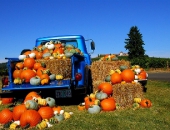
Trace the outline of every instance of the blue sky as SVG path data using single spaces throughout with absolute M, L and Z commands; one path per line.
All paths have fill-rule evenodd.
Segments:
M 22 49 L 31 49 L 34 47 L 36 38 L 47 36 L 52 36 L 70 34 L 79 34 L 83 35 L 86 40 L 90 38 L 94 40 L 96 45 L 96 49 L 93 55 L 113 53 L 118 53 L 121 51 L 126 52 L 128 51 L 124 48 L 125 44 L 124 42 L 132 26 L 137 26 L 140 32 L 143 36 L 143 40 L 145 44 L 143 47 L 146 51 L 145 53 L 150 56 L 159 57 L 170 58 L 170 51 L 169 47 L 170 43 L 170 0 L 0 0 L 0 58 L 0 62 L 4 62 L 5 57 L 18 57 Z

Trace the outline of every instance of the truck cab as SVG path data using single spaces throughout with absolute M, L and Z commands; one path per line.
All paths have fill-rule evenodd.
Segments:
M 67 67 L 68 67 L 67 71 L 63 68 L 61 71 L 60 67 L 61 68 L 65 66 L 66 60 L 51 59 L 45 60 L 46 64 L 49 64 L 49 69 L 58 69 L 63 75 L 67 75 L 61 80 L 53 80 L 48 83 L 50 84 L 40 85 L 32 85 L 29 83 L 15 84 L 14 82 L 13 73 L 15 69 L 15 65 L 19 62 L 21 62 L 22 61 L 18 58 L 5 58 L 8 59 L 7 65 L 8 71 L 9 84 L 6 86 L 2 88 L 2 92 L 7 93 L 5 92 L 9 92 L 15 96 L 17 95 L 21 95 L 30 91 L 34 91 L 41 92 L 42 95 L 51 96 L 55 97 L 56 98 L 70 98 L 76 95 L 87 94 L 92 92 L 92 81 L 90 68 L 91 62 L 92 64 L 91 57 L 91 52 L 88 52 L 87 48 L 86 41 L 82 35 L 63 35 L 65 36 L 60 36 L 44 37 L 36 39 L 35 47 L 45 44 L 49 42 L 61 42 L 65 47 L 70 45 L 73 46 L 81 51 L 81 55 L 80 53 L 73 53 L 69 58 L 67 61 Z M 94 40 L 89 39 L 90 43 L 91 50 L 94 51 L 95 49 L 95 45 L 93 41 Z

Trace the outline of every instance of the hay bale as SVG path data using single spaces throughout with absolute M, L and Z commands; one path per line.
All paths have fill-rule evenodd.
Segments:
M 66 60 L 60 59 L 51 59 L 47 60 L 43 59 L 38 59 L 40 60 L 36 60 L 36 62 L 44 63 L 45 64 L 47 69 L 49 69 L 52 74 L 59 74 L 63 75 L 65 79 L 67 78 L 71 78 L 71 59 L 64 59 Z
M 126 65 L 129 69 L 130 67 L 130 62 L 128 61 L 123 60 L 119 60 L 117 61 L 94 61 L 91 66 L 91 71 L 93 83 L 93 87 L 94 86 L 96 85 L 94 83 L 98 81 L 104 81 L 106 76 L 109 74 L 110 70 L 114 70 L 119 69 L 121 65 Z
M 143 98 L 143 88 L 140 83 L 127 83 L 123 84 L 117 84 L 113 85 L 113 95 L 112 95 L 116 101 L 116 104 L 117 102 L 120 106 L 120 107 L 124 108 L 132 106 L 132 105 L 134 102 L 134 98 Z

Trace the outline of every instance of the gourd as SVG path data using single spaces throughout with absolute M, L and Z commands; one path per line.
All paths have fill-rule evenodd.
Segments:
M 51 97 L 47 97 L 46 99 L 48 106 L 53 107 L 56 105 L 55 99 Z
M 66 52 L 65 55 L 68 59 L 69 58 L 74 54 L 70 52 Z
M 50 80 L 55 80 L 56 76 L 55 74 L 52 74 L 49 76 Z
M 41 81 L 39 77 L 37 76 L 33 77 L 30 79 L 30 84 L 33 85 L 40 85 Z
M 51 56 L 51 53 L 49 52 L 45 52 L 47 53 L 44 53 L 42 57 L 44 58 L 47 57 Z
M 49 83 L 49 79 L 45 78 L 41 80 L 41 85 L 48 84 Z
M 122 72 L 124 70 L 127 69 L 129 68 L 125 65 L 120 65 L 120 67 L 119 67 Z
M 26 57 L 26 55 L 19 55 L 18 59 L 19 57 L 19 60 L 24 60 Z
M 59 113 L 55 114 L 54 118 L 57 119 L 58 122 L 62 122 L 60 121 L 64 120 L 64 113 L 63 115 L 64 111 L 63 113 Z
M 7 108 L 3 109 L 0 113 L 0 124 L 5 124 L 11 121 L 12 121 L 13 117 L 13 113 Z
M 141 102 L 141 98 L 134 98 L 134 102 L 136 103 L 140 103 Z
M 42 106 L 46 106 L 47 104 L 47 103 L 46 99 L 38 98 L 37 97 L 37 101 L 38 105 Z
M 40 107 L 40 109 L 38 111 L 39 114 L 41 115 L 42 119 L 49 119 L 54 116 L 54 113 L 52 108 L 48 106 L 42 106 L 44 107 Z
M 24 128 L 27 126 L 32 127 L 36 126 L 40 121 L 41 123 L 41 117 L 39 113 L 37 112 L 39 111 L 33 110 L 27 110 L 21 115 L 20 120 L 20 125 L 23 129 Z
M 107 82 L 110 82 L 111 80 L 111 76 L 109 75 L 108 74 L 105 78 L 106 83 Z
M 26 109 L 30 110 L 28 109 L 37 110 L 38 108 L 38 103 L 33 100 L 27 100 L 25 103 L 25 104 Z
M 93 105 L 89 107 L 88 110 L 89 113 L 92 114 L 100 113 L 101 109 L 100 106 L 96 105 Z
M 98 91 L 96 94 L 96 99 L 102 100 L 108 97 L 109 96 L 105 93 L 101 91 Z

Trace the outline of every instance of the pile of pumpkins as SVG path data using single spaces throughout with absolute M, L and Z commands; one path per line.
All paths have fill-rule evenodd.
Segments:
M 98 60 L 101 61 L 114 61 L 118 60 L 118 57 L 116 55 L 112 54 L 107 54 L 103 56 Z
M 113 88 L 111 83 L 107 82 L 103 82 L 99 84 L 98 87 L 97 91 L 94 93 L 90 93 L 92 94 L 88 95 L 84 98 L 84 102 L 78 105 L 78 110 L 83 111 L 81 110 L 86 110 L 91 114 L 96 114 L 101 112 L 102 111 L 104 112 L 113 111 L 117 109 L 120 109 L 120 106 L 115 100 L 112 96 L 113 92 Z M 132 106 L 133 110 L 135 110 L 141 107 L 146 108 L 150 108 L 152 106 L 152 102 L 148 99 L 145 98 L 143 99 L 136 97 L 134 98 L 134 102 Z
M 29 57 L 37 59 L 65 59 L 70 58 L 73 54 L 77 53 L 76 54 L 84 55 L 83 54 L 80 49 L 79 49 L 73 45 L 72 44 L 68 44 L 62 43 L 59 41 L 51 41 L 53 40 L 50 41 L 45 43 L 33 48 L 33 49 L 24 53 L 20 55 L 19 54 L 19 59 L 22 60 L 23 60 L 27 57 L 29 56 Z
M 15 105 L 11 111 L 9 108 L 6 108 L 0 111 L 0 124 L 3 125 L 4 128 L 15 129 L 19 127 L 20 128 L 26 128 L 35 127 L 38 129 L 42 129 L 53 126 L 53 124 L 58 123 L 62 121 L 70 118 L 73 113 L 74 112 L 65 112 L 62 108 L 61 106 L 57 106 L 54 98 L 50 97 L 43 98 L 36 92 L 32 91 L 26 95 L 24 102 L 21 104 Z M 6 104 L 12 103 L 12 100 L 9 101 L 8 102 L 6 98 Z
M 13 72 L 13 80 L 14 78 L 13 83 L 15 84 L 30 83 L 32 85 L 43 85 L 48 84 L 51 82 L 49 81 L 56 80 L 61 80 L 63 79 L 63 75 L 59 74 L 52 74 L 48 68 L 46 68 L 46 67 L 43 63 L 37 62 L 35 62 L 37 61 L 33 58 L 28 57 L 24 59 L 24 61 L 17 62 L 15 66 L 15 70 Z
M 120 84 L 129 83 L 136 83 L 140 80 L 147 80 L 148 76 L 147 72 L 142 68 L 138 65 L 135 65 L 130 68 L 126 67 L 128 66 L 122 65 L 118 68 L 120 69 L 112 70 L 110 70 L 108 75 L 106 75 L 105 80 L 107 82 L 112 82 L 110 83 L 114 85 L 115 84 L 122 83 Z

